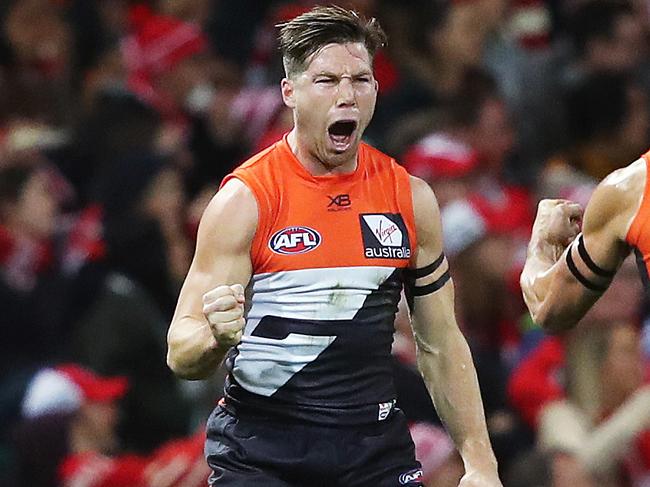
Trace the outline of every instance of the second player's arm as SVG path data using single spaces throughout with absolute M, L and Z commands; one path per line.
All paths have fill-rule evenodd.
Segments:
M 637 211 L 644 188 L 645 174 L 645 165 L 640 161 L 613 173 L 596 188 L 585 210 L 581 236 L 574 238 L 579 230 L 576 218 L 575 204 L 560 200 L 544 200 L 540 203 L 528 250 L 528 256 L 520 279 L 523 295 L 534 322 L 551 332 L 558 332 L 574 326 L 600 297 L 611 281 L 615 272 L 629 251 L 625 238 L 629 225 Z
M 188 379 L 199 379 L 206 378 L 215 371 L 232 343 L 219 343 L 204 313 L 205 295 L 222 286 L 241 285 L 245 288 L 250 279 L 252 270 L 250 255 L 251 244 L 257 225 L 257 208 L 254 196 L 240 180 L 232 179 L 218 192 L 206 208 L 199 227 L 195 255 L 180 293 L 176 309 L 168 333 L 168 365 L 178 376 Z M 224 308 L 215 310 L 232 309 L 233 296 L 223 296 Z
M 448 265 L 445 258 L 434 271 L 417 279 L 411 289 L 414 293 L 412 309 L 412 325 L 417 348 L 417 362 L 438 413 L 455 443 L 465 465 L 466 474 L 461 485 L 500 486 L 497 471 L 497 464 L 489 440 L 476 372 L 468 345 L 456 322 L 454 307 L 454 292 L 452 280 L 447 277 Z M 416 269 L 423 269 L 439 259 L 443 252 L 440 213 L 435 196 L 427 184 L 416 178 L 412 178 L 412 186 L 418 244 L 415 265 Z

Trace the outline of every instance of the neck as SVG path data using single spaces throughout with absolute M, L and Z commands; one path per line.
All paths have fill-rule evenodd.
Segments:
M 70 442 L 70 451 L 75 454 L 84 453 L 90 451 L 98 451 L 99 449 L 95 443 L 86 432 L 84 427 L 79 420 L 75 419 L 71 424 L 69 440 Z
M 103 438 L 99 438 L 98 435 L 89 430 L 83 419 L 77 416 L 73 420 L 70 427 L 69 440 L 70 451 L 75 454 L 90 452 L 95 452 L 105 454 L 109 454 L 114 448 L 112 439 Z
M 357 166 L 357 151 L 355 150 L 348 159 L 339 164 L 333 163 L 319 158 L 309 150 L 308 145 L 300 135 L 295 127 L 288 135 L 287 140 L 291 150 L 298 160 L 309 173 L 315 176 L 342 174 L 354 172 Z

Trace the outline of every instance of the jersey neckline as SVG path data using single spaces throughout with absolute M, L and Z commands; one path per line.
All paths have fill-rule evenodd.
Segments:
M 337 174 L 315 175 L 308 171 L 293 152 L 287 138 L 290 133 L 286 133 L 279 142 L 278 145 L 281 150 L 287 153 L 287 157 L 293 167 L 295 173 L 302 178 L 312 182 L 321 183 L 326 183 L 347 182 L 355 179 L 363 172 L 364 159 L 361 154 L 363 142 L 360 142 L 357 153 L 357 165 L 353 172 Z

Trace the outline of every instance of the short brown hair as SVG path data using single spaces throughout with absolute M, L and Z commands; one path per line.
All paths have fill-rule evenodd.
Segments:
M 288 76 L 304 71 L 309 57 L 328 44 L 363 43 L 372 59 L 379 48 L 385 45 L 387 38 L 378 21 L 374 18 L 368 20 L 360 16 L 357 12 L 337 6 L 317 6 L 311 10 L 296 17 L 290 21 L 277 25 L 280 29 L 279 40 L 285 71 Z

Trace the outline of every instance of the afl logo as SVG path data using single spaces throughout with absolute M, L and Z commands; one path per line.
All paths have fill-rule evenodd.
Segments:
M 297 226 L 283 229 L 275 233 L 269 241 L 269 248 L 276 253 L 286 255 L 306 253 L 313 250 L 319 246 L 321 242 L 321 235 L 315 230 L 307 227 Z
M 399 477 L 399 481 L 401 485 L 406 485 L 415 482 L 421 482 L 423 478 L 423 471 L 420 469 L 416 469 L 402 474 Z

